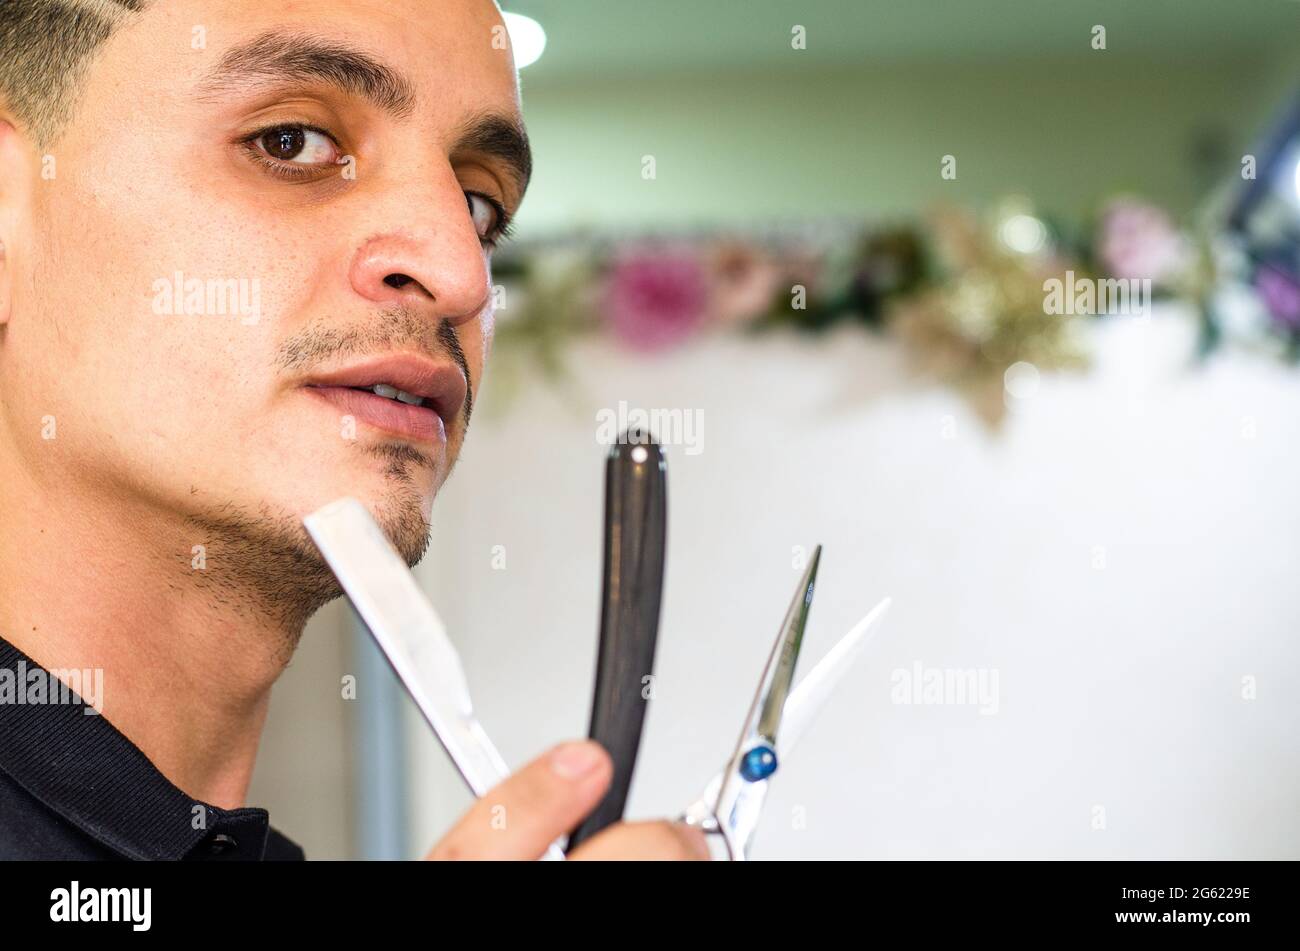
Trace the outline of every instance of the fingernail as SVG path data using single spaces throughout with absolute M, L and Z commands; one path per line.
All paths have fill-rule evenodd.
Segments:
M 595 770 L 601 759 L 599 747 L 590 742 L 579 741 L 563 744 L 552 754 L 551 765 L 554 772 L 565 779 L 577 779 Z

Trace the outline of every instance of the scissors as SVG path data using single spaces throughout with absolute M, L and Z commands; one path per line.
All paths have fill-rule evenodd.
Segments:
M 436 734 L 470 790 L 479 798 L 510 774 L 506 764 L 476 717 L 460 659 L 436 610 L 420 588 L 412 572 L 364 505 L 354 498 L 342 498 L 305 517 L 305 525 L 385 656 Z M 867 633 L 890 606 L 887 598 L 846 635 L 792 691 L 791 684 L 813 593 L 821 549 L 818 545 L 800 583 L 766 667 L 738 745 L 722 771 L 709 782 L 700 798 L 687 809 L 680 820 L 722 836 L 730 859 L 746 860 L 770 779 L 865 642 Z M 545 859 L 564 860 L 559 841 L 547 848 Z
M 734 861 L 747 860 L 772 778 L 867 641 L 869 633 L 888 610 L 892 599 L 885 598 L 836 644 L 797 687 L 791 688 L 813 597 L 821 551 L 818 544 L 795 593 L 768 660 L 735 749 L 722 769 L 706 785 L 703 792 L 685 811 L 680 820 L 721 838 L 728 858 Z

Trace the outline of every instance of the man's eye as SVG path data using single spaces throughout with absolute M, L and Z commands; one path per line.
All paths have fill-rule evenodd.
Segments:
M 337 162 L 337 147 L 329 136 L 319 131 L 300 126 L 285 126 L 266 131 L 256 138 L 256 143 L 267 155 L 276 160 L 295 164 L 310 165 L 333 164 Z
M 471 216 L 480 237 L 486 239 L 492 237 L 499 217 L 498 211 L 499 206 L 485 197 L 477 193 L 467 192 L 466 196 Z

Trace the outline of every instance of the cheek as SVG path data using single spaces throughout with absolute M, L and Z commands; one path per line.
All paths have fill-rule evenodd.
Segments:
M 29 348 L 37 357 L 22 361 L 41 377 L 30 385 L 54 411 L 74 417 L 81 431 L 95 431 L 132 453 L 160 450 L 185 456 L 191 445 L 210 448 L 245 435 L 239 415 L 258 410 L 272 378 L 275 314 L 287 303 L 275 294 L 281 288 L 304 286 L 283 256 L 278 260 L 258 240 L 271 244 L 271 238 L 238 231 L 248 223 L 214 213 L 212 203 L 188 205 L 184 193 L 148 193 L 139 182 L 117 193 L 100 185 L 50 202 L 42 247 L 35 258 Z M 263 260 L 276 261 L 277 271 L 262 273 L 256 265 Z M 79 240 L 81 235 L 95 235 L 95 242 Z

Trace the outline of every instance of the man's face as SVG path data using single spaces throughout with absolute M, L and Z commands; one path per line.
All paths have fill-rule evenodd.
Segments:
M 487 114 L 520 123 L 516 76 L 499 15 L 491 0 L 234 0 L 222 3 L 164 0 L 113 36 L 87 71 L 78 111 L 31 182 L 31 219 L 14 223 L 6 255 L 12 305 L 2 341 L 0 411 L 21 453 L 40 471 L 221 531 L 224 523 L 254 537 L 261 527 L 302 539 L 301 516 L 344 494 L 365 500 L 412 562 L 424 551 L 431 502 L 457 457 L 493 330 L 489 240 L 499 222 L 492 200 L 514 212 L 526 184 L 511 173 L 511 134 L 491 126 L 465 141 L 466 129 Z M 384 383 L 426 398 L 418 407 L 358 388 Z M 42 441 L 40 420 L 54 417 L 58 437 Z

